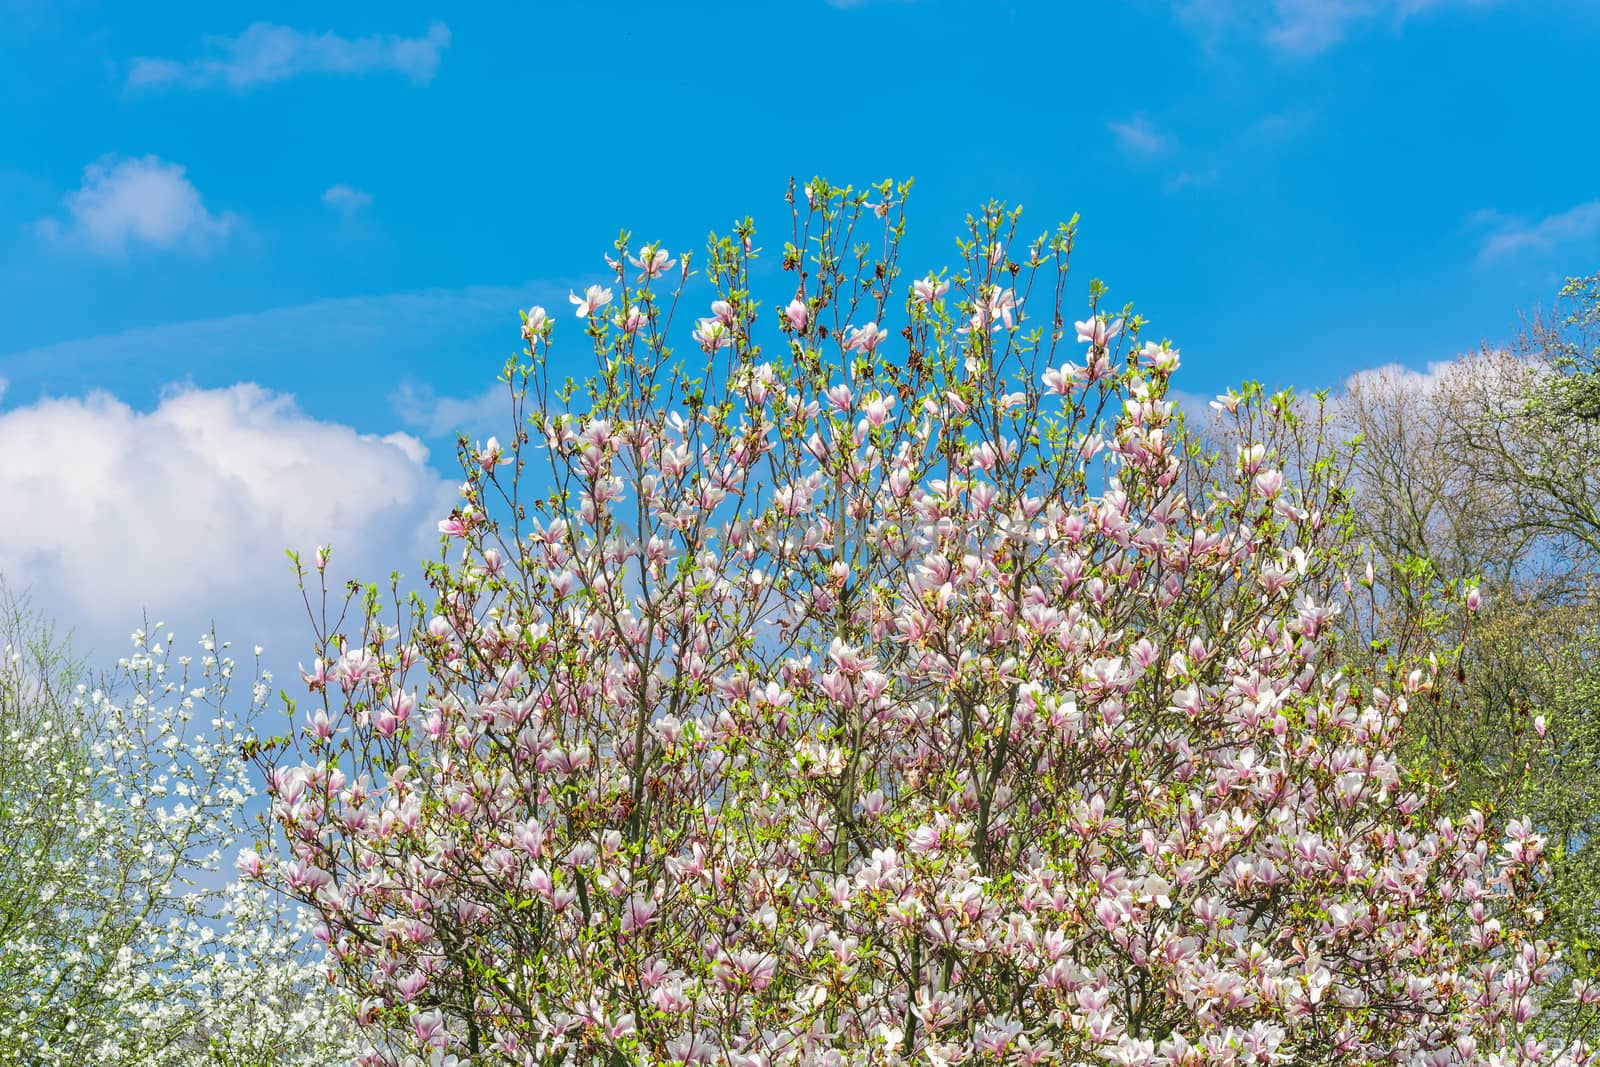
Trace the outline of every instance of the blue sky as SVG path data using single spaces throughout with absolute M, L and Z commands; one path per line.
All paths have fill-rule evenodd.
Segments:
M 217 616 L 244 643 L 296 634 L 280 548 L 334 539 L 351 569 L 369 575 L 412 563 L 451 484 L 450 428 L 492 418 L 482 396 L 517 339 L 515 309 L 536 300 L 564 308 L 567 289 L 593 279 L 619 226 L 679 250 L 749 213 L 777 239 L 787 178 L 822 174 L 839 183 L 914 176 L 906 266 L 915 273 L 947 262 L 961 217 L 992 196 L 1025 205 L 1029 231 L 1082 214 L 1073 285 L 1101 277 L 1184 349 L 1183 389 L 1210 394 L 1247 378 L 1317 388 L 1381 363 L 1423 366 L 1504 337 L 1567 276 L 1600 267 L 1600 145 L 1587 133 L 1600 8 L 1584 0 L 1138 0 L 1108 4 L 784 0 L 776 3 L 278 6 L 0 2 L 0 513 L 13 517 L 0 568 L 97 641 L 127 631 L 139 606 L 185 622 Z

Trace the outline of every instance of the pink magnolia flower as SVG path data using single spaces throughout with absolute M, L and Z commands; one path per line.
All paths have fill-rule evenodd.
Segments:
M 476 459 L 480 468 L 486 471 L 491 471 L 498 466 L 504 465 L 511 462 L 511 457 L 503 455 L 500 443 L 496 437 L 491 436 L 477 454 Z
M 649 925 L 655 916 L 658 908 L 657 904 L 649 898 L 633 895 L 628 901 L 623 910 L 621 926 L 623 933 L 634 933 Z
M 1021 306 L 1022 300 L 1018 298 L 1012 288 L 996 288 L 988 295 L 988 305 L 990 318 L 998 317 L 1007 329 L 1014 328 L 1014 314 Z
M 1170 374 L 1180 367 L 1179 350 L 1165 343 L 1145 342 L 1140 351 L 1141 363 L 1160 374 Z
M 692 337 L 705 351 L 713 353 L 733 342 L 733 334 L 726 322 L 718 317 L 700 318 Z
M 448 1042 L 448 1033 L 441 1013 L 437 1011 L 429 1011 L 415 1015 L 412 1020 L 412 1031 L 419 1045 L 443 1049 Z
M 633 334 L 645 323 L 645 313 L 642 304 L 634 304 L 628 308 L 626 315 L 619 311 L 612 316 L 613 325 L 626 334 Z
M 1103 348 L 1121 332 L 1123 321 L 1119 319 L 1109 323 L 1105 316 L 1097 315 L 1088 320 L 1074 322 L 1079 341 L 1090 343 L 1095 348 Z
M 298 665 L 300 675 L 307 686 L 314 691 L 322 689 L 327 683 L 329 676 L 329 666 L 321 657 L 315 659 L 313 669 L 308 672 L 302 664 Z
M 1237 411 L 1242 398 L 1230 391 L 1214 398 L 1210 403 L 1210 407 L 1214 410 L 1227 412 L 1231 414 Z
M 569 300 L 576 306 L 575 311 L 576 317 L 585 318 L 590 316 L 600 308 L 605 306 L 613 300 L 613 290 L 597 285 L 592 285 L 587 288 L 584 296 L 580 297 L 574 293 L 569 293 Z
M 807 306 L 801 299 L 795 298 L 786 306 L 784 314 L 788 325 L 796 331 L 803 331 L 808 323 L 809 314 Z
M 1062 396 L 1069 395 L 1073 390 L 1075 383 L 1084 376 L 1083 368 L 1073 365 L 1064 365 L 1057 368 L 1048 368 L 1041 376 L 1041 382 L 1047 392 Z
M 848 327 L 845 336 L 845 347 L 847 351 L 856 351 L 871 354 L 887 335 L 876 323 L 870 323 L 861 328 Z
M 930 276 L 914 281 L 912 286 L 914 303 L 920 306 L 926 306 L 941 298 L 949 291 L 950 283 Z

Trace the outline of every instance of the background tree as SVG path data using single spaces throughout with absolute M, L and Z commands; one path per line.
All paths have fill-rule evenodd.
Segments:
M 1439 595 L 1470 583 L 1480 587 L 1483 605 L 1467 634 L 1452 698 L 1419 720 L 1410 752 L 1451 775 L 1457 807 L 1479 806 L 1529 817 L 1551 839 L 1556 908 L 1575 973 L 1592 976 L 1600 930 L 1600 641 L 1600 419 L 1591 418 L 1587 397 L 1600 394 L 1595 367 L 1600 301 L 1596 278 L 1570 280 L 1554 315 L 1533 318 L 1512 345 L 1434 367 L 1426 376 L 1392 369 L 1360 375 L 1350 383 L 1338 406 L 1347 432 L 1360 437 L 1351 484 L 1360 540 L 1370 546 L 1389 631 L 1430 615 L 1460 615 L 1459 599 Z
M 198 660 L 172 657 L 169 644 L 135 634 L 133 653 L 96 685 L 27 599 L 0 589 L 0 632 L 7 655 L 0 665 L 0 987 L 0 1062 L 21 1067 L 320 1067 L 352 1056 L 347 1026 L 325 980 L 300 911 L 251 881 L 224 885 L 253 791 L 241 753 L 267 697 L 265 676 L 236 693 L 233 662 L 208 638 Z

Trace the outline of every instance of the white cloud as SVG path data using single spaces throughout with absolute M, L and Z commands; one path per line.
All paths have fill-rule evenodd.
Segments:
M 1126 120 L 1107 122 L 1107 128 L 1115 137 L 1121 149 L 1135 155 L 1151 156 L 1163 153 L 1173 145 L 1170 136 L 1155 127 L 1141 115 Z
M 463 431 L 476 440 L 492 434 L 505 436 L 510 429 L 509 422 L 513 410 L 509 386 L 503 383 L 495 383 L 476 396 L 466 397 L 439 396 L 431 387 L 406 381 L 390 395 L 390 402 L 397 415 L 410 427 L 429 436 L 451 436 Z
M 315 34 L 257 21 L 236 37 L 216 36 L 205 38 L 205 56 L 186 60 L 139 57 L 132 62 L 127 81 L 129 88 L 154 88 L 173 86 L 195 89 L 222 86 L 239 91 L 308 74 L 360 74 L 389 71 L 401 73 L 417 84 L 426 84 L 436 75 L 442 53 L 452 38 L 444 23 L 433 22 L 424 36 L 375 35 L 351 39 L 330 33 Z
M 372 201 L 371 193 L 343 184 L 336 184 L 323 192 L 322 203 L 334 210 L 344 214 L 352 214 L 370 205 Z
M 1232 0 L 1178 0 L 1173 6 L 1182 20 L 1210 35 L 1238 27 L 1260 32 L 1266 43 L 1286 53 L 1303 56 L 1315 55 L 1341 43 L 1364 24 L 1385 20 L 1397 26 L 1411 17 L 1447 7 L 1489 6 L 1499 0 L 1270 0 L 1270 4 Z M 1261 17 L 1262 7 L 1270 7 L 1270 15 L 1264 21 Z
M 1354 0 L 1274 0 L 1275 21 L 1266 28 L 1265 37 L 1268 43 L 1284 51 L 1299 54 L 1315 54 L 1340 43 L 1349 31 L 1350 25 L 1375 16 L 1378 5 Z
M 426 448 L 408 434 L 371 435 L 302 414 L 291 399 L 246 383 L 226 389 L 172 389 L 149 411 L 137 411 L 106 393 L 42 401 L 0 412 L 0 514 L 7 515 L 6 536 L 0 540 L 0 571 L 10 583 L 31 588 L 39 603 L 104 654 L 120 652 L 124 638 L 146 611 L 198 633 L 214 619 L 237 645 L 277 642 L 287 664 L 304 655 L 305 643 L 282 649 L 284 639 L 309 642 L 308 623 L 283 549 L 296 547 L 306 556 L 320 542 L 336 546 L 332 576 L 381 579 L 395 568 L 415 576 L 420 559 L 437 543 L 433 523 L 450 508 L 454 488 L 428 466 Z
M 238 220 L 231 213 L 214 214 L 207 209 L 197 188 L 187 179 L 185 167 L 148 155 L 140 158 L 106 158 L 85 168 L 82 187 L 64 197 L 66 219 L 43 219 L 35 224 L 36 233 L 49 240 L 83 246 L 101 255 L 122 256 L 131 245 L 141 244 L 160 249 L 185 249 L 202 254 L 227 237 Z
M 1218 412 L 1210 406 L 1214 396 L 1177 389 L 1169 389 L 1165 397 L 1168 401 L 1174 403 L 1179 412 L 1184 416 L 1187 429 L 1192 433 L 1204 433 L 1213 429 L 1218 421 Z
M 1480 261 L 1487 262 L 1523 252 L 1543 252 L 1568 244 L 1591 240 L 1600 235 L 1600 200 L 1592 200 L 1534 222 L 1507 218 L 1491 212 L 1477 212 L 1468 222 L 1488 223 L 1493 229 L 1484 239 L 1480 251 Z
M 1424 370 L 1418 370 L 1396 362 L 1362 369 L 1350 374 L 1341 385 L 1340 394 L 1347 394 L 1363 390 L 1412 395 L 1431 395 L 1438 392 L 1454 372 L 1459 360 L 1429 362 Z

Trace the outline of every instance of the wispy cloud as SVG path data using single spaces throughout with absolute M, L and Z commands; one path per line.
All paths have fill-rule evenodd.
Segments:
M 237 221 L 231 213 L 214 214 L 206 208 L 198 189 L 187 179 L 185 167 L 148 155 L 140 158 L 118 159 L 112 156 L 85 168 L 82 187 L 64 197 L 65 219 L 48 218 L 34 223 L 35 232 L 49 241 L 82 246 L 93 252 L 113 257 L 124 255 L 132 245 L 144 245 L 160 249 L 184 249 L 202 254 L 227 237 Z
M 417 84 L 426 84 L 437 74 L 442 52 L 452 40 L 448 27 L 435 21 L 424 36 L 375 35 L 349 39 L 330 32 L 316 34 L 258 21 L 236 37 L 214 36 L 204 39 L 204 55 L 189 59 L 139 57 L 132 60 L 127 79 L 129 89 L 173 87 L 196 89 L 224 87 L 239 91 L 308 74 L 357 75 L 376 72 L 398 72 Z
M 1215 167 L 1206 168 L 1181 170 L 1171 174 L 1164 181 L 1162 187 L 1164 192 L 1175 193 L 1187 188 L 1212 184 L 1217 181 L 1221 171 Z
M 1385 21 L 1397 26 L 1414 16 L 1449 7 L 1489 6 L 1499 0 L 1270 0 L 1270 4 L 1243 0 L 1177 0 L 1173 7 L 1182 20 L 1210 36 L 1237 29 L 1260 33 L 1265 43 L 1286 54 L 1312 57 L 1341 43 L 1366 24 Z M 1263 20 L 1263 8 L 1269 9 Z
M 1268 43 L 1286 52 L 1307 55 L 1319 53 L 1343 41 L 1353 24 L 1375 16 L 1378 4 L 1340 0 L 1274 0 L 1276 20 L 1266 28 L 1265 38 Z
M 1122 150 L 1134 155 L 1151 156 L 1162 154 L 1172 148 L 1173 140 L 1170 135 L 1158 129 L 1141 114 L 1128 119 L 1108 122 L 1106 127 L 1114 136 L 1118 145 Z
M 512 408 L 509 386 L 497 382 L 476 395 L 467 397 L 441 396 L 432 387 L 405 381 L 390 395 L 389 400 L 396 414 L 410 428 L 429 436 L 438 437 L 464 432 L 479 438 L 501 430 Z
M 346 215 L 360 211 L 372 203 L 371 193 L 343 184 L 336 184 L 323 192 L 322 203 L 332 209 Z
M 28 380 L 47 376 L 59 381 L 62 369 L 79 370 L 92 382 L 108 362 L 135 369 L 147 379 L 170 380 L 196 368 L 225 363 L 231 374 L 263 380 L 316 367 L 323 376 L 358 381 L 375 369 L 437 362 L 441 352 L 454 359 L 496 340 L 519 343 L 516 309 L 538 299 L 552 306 L 564 299 L 568 285 L 529 283 L 521 285 L 489 285 L 334 298 L 246 313 L 134 328 L 103 335 L 67 340 L 0 355 L 15 388 L 23 388 Z M 502 366 L 497 356 L 484 360 L 485 379 L 492 379 Z
M 1314 109 L 1296 108 L 1265 114 L 1250 124 L 1245 136 L 1259 142 L 1280 143 L 1290 141 L 1302 135 L 1315 125 L 1318 115 Z
M 1483 239 L 1479 256 L 1481 262 L 1489 262 L 1523 252 L 1545 252 L 1561 246 L 1593 239 L 1600 235 L 1600 198 L 1579 204 L 1567 210 L 1533 222 L 1506 217 L 1493 212 L 1478 212 L 1468 222 L 1487 225 L 1492 229 Z

